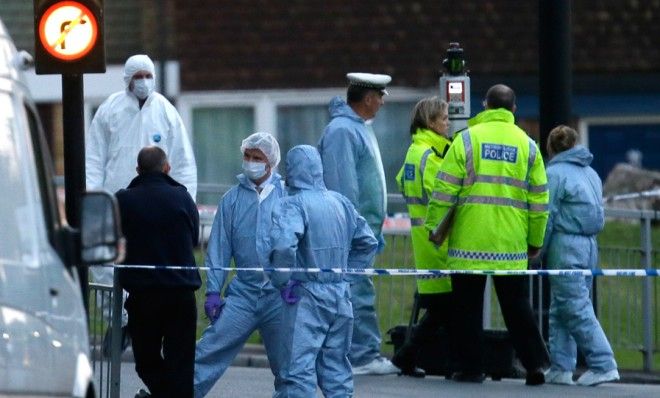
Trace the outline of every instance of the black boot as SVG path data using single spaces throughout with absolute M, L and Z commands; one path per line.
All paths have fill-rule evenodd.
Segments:
M 400 374 L 402 375 L 420 378 L 425 377 L 425 372 L 423 369 L 416 367 L 417 351 L 416 346 L 410 343 L 405 343 L 395 354 L 392 359 L 392 363 L 401 370 Z
M 526 379 L 526 385 L 536 386 L 537 385 L 541 385 L 545 383 L 545 376 L 543 370 L 544 369 L 538 368 L 527 372 Z

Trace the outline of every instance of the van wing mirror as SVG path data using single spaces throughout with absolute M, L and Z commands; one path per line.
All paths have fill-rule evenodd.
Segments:
M 82 263 L 88 265 L 120 261 L 124 253 L 124 240 L 121 233 L 118 205 L 114 196 L 105 191 L 90 191 L 83 194 L 82 201 L 81 224 L 80 228 L 81 240 L 81 255 Z

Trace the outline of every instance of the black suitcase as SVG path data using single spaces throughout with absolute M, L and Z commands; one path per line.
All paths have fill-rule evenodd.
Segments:
M 483 365 L 484 373 L 494 380 L 501 380 L 501 378 L 517 378 L 524 376 L 514 365 L 515 356 L 508 332 L 504 330 L 484 330 L 484 342 Z M 419 351 L 417 366 L 423 369 L 430 375 L 446 375 L 450 373 L 448 339 L 444 328 L 439 329 L 434 344 Z M 402 346 L 415 330 L 421 308 L 417 294 L 416 293 L 409 325 L 399 325 L 392 328 L 387 332 L 390 337 L 388 344 L 393 344 L 395 353 Z

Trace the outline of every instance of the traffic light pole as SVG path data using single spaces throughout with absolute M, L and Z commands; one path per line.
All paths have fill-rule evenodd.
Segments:
M 63 127 L 65 198 L 65 209 L 68 222 L 70 226 L 76 229 L 80 228 L 81 199 L 85 189 L 85 153 L 84 118 L 83 74 L 62 74 Z M 89 304 L 88 273 L 87 267 L 76 267 L 79 273 L 83 302 L 87 311 Z

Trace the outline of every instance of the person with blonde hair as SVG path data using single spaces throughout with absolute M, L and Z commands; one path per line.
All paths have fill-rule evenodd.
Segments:
M 547 149 L 550 159 L 547 170 L 549 194 L 549 215 L 542 254 L 545 267 L 551 269 L 595 269 L 598 262 L 597 234 L 604 228 L 604 212 L 602 202 L 602 182 L 590 165 L 594 157 L 587 148 L 578 144 L 578 133 L 568 126 L 559 125 L 550 132 Z M 593 276 L 567 275 L 550 277 L 551 297 L 549 320 L 549 345 L 551 368 L 545 375 L 548 383 L 572 385 L 578 348 L 584 355 L 589 369 L 577 380 L 577 384 L 591 386 L 620 379 L 611 347 L 595 314 L 590 296 Z
M 404 196 L 411 221 L 411 235 L 416 269 L 444 269 L 447 261 L 447 242 L 438 247 L 428 239 L 428 233 L 423 226 L 429 200 L 432 194 L 437 173 L 445 155 L 451 144 L 448 134 L 449 123 L 448 116 L 448 104 L 436 96 L 419 100 L 413 109 L 410 128 L 412 142 L 407 152 L 404 163 L 396 178 L 400 191 Z M 427 309 L 411 338 L 397 351 L 392 359 L 393 364 L 401 369 L 402 374 L 417 377 L 424 377 L 424 371 L 415 367 L 418 352 L 424 343 L 433 339 L 441 326 L 448 326 L 450 303 L 451 281 L 448 277 L 417 279 L 417 291 L 420 305 Z

